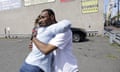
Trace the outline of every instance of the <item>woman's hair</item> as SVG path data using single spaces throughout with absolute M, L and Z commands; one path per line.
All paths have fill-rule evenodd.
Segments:
M 39 16 L 35 19 L 35 23 L 38 23 L 40 16 Z
M 36 26 L 40 23 L 39 22 L 40 15 L 35 19 L 34 24 L 34 26 Z

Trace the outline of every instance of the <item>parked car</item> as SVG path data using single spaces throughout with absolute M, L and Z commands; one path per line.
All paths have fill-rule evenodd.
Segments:
M 80 28 L 76 28 L 72 27 L 71 29 L 73 34 L 73 42 L 77 42 L 84 41 L 86 39 L 87 35 L 87 33 L 85 32 L 86 31 Z
M 112 25 L 116 27 L 120 28 L 120 21 L 115 21 Z

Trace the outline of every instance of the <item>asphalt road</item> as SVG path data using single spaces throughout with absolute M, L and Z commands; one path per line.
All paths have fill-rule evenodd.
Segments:
M 109 42 L 108 38 L 104 37 L 88 37 L 89 41 L 77 43 L 73 43 L 73 49 L 74 47 L 73 51 L 77 59 L 79 68 L 80 70 L 80 72 L 120 72 L 120 46 L 118 46 L 115 44 L 109 44 Z M 27 55 L 29 52 L 28 46 L 29 42 L 29 39 L 0 39 L 0 72 L 19 72 L 19 69 L 24 60 L 24 59 Z

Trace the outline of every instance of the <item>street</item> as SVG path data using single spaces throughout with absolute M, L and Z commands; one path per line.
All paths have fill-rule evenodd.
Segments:
M 111 44 L 109 43 L 109 39 L 106 37 L 88 37 L 89 41 L 77 43 L 73 43 L 73 52 L 75 55 L 77 59 L 79 68 L 80 70 L 80 72 L 120 72 L 120 46 L 119 46 L 115 44 Z M 29 39 L 0 39 L 0 72 L 19 72 L 19 69 L 24 60 L 25 56 L 26 57 L 29 52 L 28 46 L 29 42 Z

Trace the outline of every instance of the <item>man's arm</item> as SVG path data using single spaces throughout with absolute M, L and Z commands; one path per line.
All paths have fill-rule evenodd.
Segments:
M 58 34 L 47 43 L 49 44 L 46 44 L 40 41 L 34 37 L 33 37 L 32 41 L 36 46 L 39 50 L 40 50 L 45 54 L 47 55 L 48 54 L 54 50 L 59 48 L 60 49 L 64 49 L 67 43 L 67 42 L 71 42 L 72 34 L 70 31 L 70 30 L 64 33 L 60 33 Z
M 46 55 L 53 51 L 53 50 L 57 49 L 57 47 L 53 45 L 49 44 L 46 44 L 40 41 L 34 37 L 33 37 L 32 41 L 41 52 L 42 52 Z

